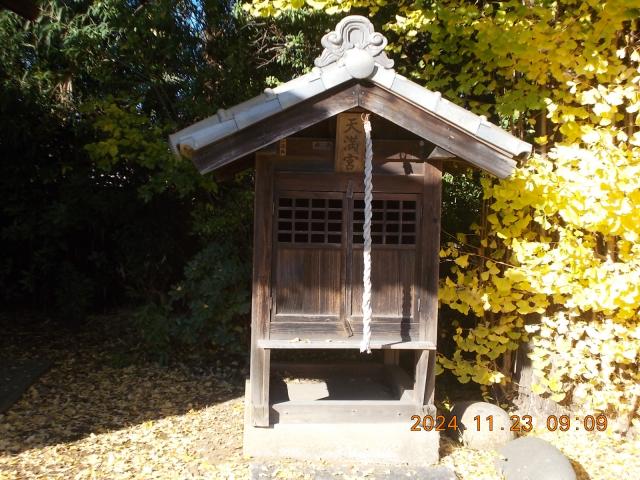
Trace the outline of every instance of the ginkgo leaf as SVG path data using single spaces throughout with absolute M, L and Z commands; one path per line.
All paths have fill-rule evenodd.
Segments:
M 461 267 L 466 268 L 468 265 L 469 255 L 464 255 L 457 258 L 456 258 L 454 262 Z
M 541 385 L 537 383 L 535 383 L 531 385 L 531 391 L 535 394 L 541 395 L 542 394 L 546 392 L 546 388 Z

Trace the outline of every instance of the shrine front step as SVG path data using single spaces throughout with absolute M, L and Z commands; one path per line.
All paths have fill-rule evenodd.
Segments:
M 255 458 L 266 459 L 286 458 L 315 461 L 361 462 L 383 464 L 405 464 L 415 466 L 427 466 L 436 464 L 439 459 L 439 433 L 435 431 L 411 431 L 411 420 L 380 423 L 315 423 L 275 424 L 268 427 L 254 427 L 251 423 L 249 412 L 249 386 L 247 382 L 245 399 L 244 454 Z

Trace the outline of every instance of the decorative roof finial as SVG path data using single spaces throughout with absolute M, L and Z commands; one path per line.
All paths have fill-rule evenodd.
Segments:
M 381 34 L 374 31 L 374 25 L 364 16 L 353 15 L 345 18 L 338 23 L 335 30 L 323 36 L 321 43 L 324 48 L 323 52 L 315 61 L 316 67 L 324 67 L 343 58 L 347 68 L 355 78 L 367 78 L 372 72 L 376 64 L 388 69 L 393 67 L 394 62 L 386 56 L 384 49 L 389 41 Z

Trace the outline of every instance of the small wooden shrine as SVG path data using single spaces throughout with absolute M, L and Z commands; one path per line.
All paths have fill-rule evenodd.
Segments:
M 251 359 L 247 414 L 250 426 L 263 427 L 283 423 L 401 422 L 408 430 L 411 415 L 433 413 L 438 308 L 437 304 L 442 160 L 464 161 L 502 178 L 513 172 L 517 160 L 530 155 L 531 145 L 395 72 L 384 51 L 387 41 L 364 16 L 348 16 L 322 38 L 323 51 L 310 72 L 172 135 L 169 140 L 175 152 L 191 158 L 202 174 L 215 171 L 221 175 L 255 167 L 255 200 Z M 386 383 L 380 396 L 363 384 L 350 396 L 335 378 L 319 398 L 297 398 L 271 377 L 281 367 L 270 364 L 271 352 L 280 349 L 358 349 L 363 329 L 363 228 L 365 208 L 363 178 L 365 141 L 362 116 L 370 114 L 373 142 L 372 259 L 372 290 L 371 349 L 382 350 L 380 365 L 326 365 L 327 376 L 343 374 L 352 380 L 360 375 Z M 288 365 L 285 371 L 305 377 L 322 376 L 316 366 Z

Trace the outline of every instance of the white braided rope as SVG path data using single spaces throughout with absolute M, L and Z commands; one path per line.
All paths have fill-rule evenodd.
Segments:
M 371 234 L 372 208 L 372 162 L 373 152 L 371 136 L 371 125 L 367 114 L 363 120 L 365 135 L 365 158 L 364 181 L 364 203 L 365 211 L 363 231 L 364 244 L 363 251 L 363 298 L 362 302 L 363 318 L 363 335 L 360 347 L 360 352 L 365 352 L 370 353 L 371 327 L 372 310 L 371 303 L 371 247 L 372 243 Z

